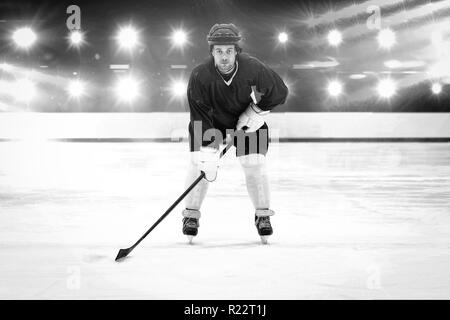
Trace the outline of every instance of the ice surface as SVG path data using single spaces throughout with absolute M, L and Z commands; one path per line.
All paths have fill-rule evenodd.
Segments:
M 72 143 L 33 141 L 33 142 L 0 142 L 0 299 L 332 299 L 450 298 L 450 145 L 445 143 L 292 143 L 272 144 L 268 156 L 272 193 L 272 207 L 277 213 L 272 219 L 274 232 L 269 245 L 262 245 L 253 223 L 254 211 L 245 189 L 244 176 L 232 149 L 225 157 L 217 180 L 211 187 L 202 209 L 201 226 L 192 246 L 181 232 L 181 204 L 121 264 L 113 261 L 119 249 L 131 246 L 162 214 L 184 190 L 184 178 L 188 155 L 186 143 Z

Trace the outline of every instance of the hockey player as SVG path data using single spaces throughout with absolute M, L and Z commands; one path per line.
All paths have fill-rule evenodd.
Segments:
M 190 108 L 189 141 L 191 154 L 190 165 L 186 182 L 188 186 L 200 175 L 201 171 L 205 172 L 205 177 L 186 197 L 183 213 L 183 233 L 188 236 L 190 242 L 198 233 L 201 205 L 206 195 L 209 183 L 216 179 L 219 162 L 219 146 L 226 134 L 240 129 L 244 130 L 245 134 L 235 137 L 233 142 L 236 149 L 236 153 L 245 174 L 248 193 L 255 208 L 255 225 L 263 243 L 267 242 L 268 236 L 274 233 L 269 218 L 275 213 L 270 208 L 270 195 L 265 156 L 268 150 L 269 140 L 268 127 L 265 121 L 266 115 L 276 106 L 284 103 L 288 93 L 288 89 L 280 77 L 266 65 L 257 59 L 244 53 L 239 45 L 241 38 L 239 30 L 232 24 L 215 24 L 210 30 L 207 37 L 211 56 L 206 62 L 194 68 L 191 74 L 187 91 L 188 102 Z

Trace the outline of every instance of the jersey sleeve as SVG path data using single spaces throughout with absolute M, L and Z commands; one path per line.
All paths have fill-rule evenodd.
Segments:
M 271 110 L 278 105 L 285 103 L 288 93 L 288 89 L 287 87 L 279 75 L 274 71 L 264 64 L 260 62 L 258 69 L 256 80 L 256 88 L 258 92 L 262 95 L 260 100 L 257 105 L 261 110 L 266 111 Z
M 203 141 L 204 133 L 209 129 L 213 128 L 213 110 L 212 106 L 208 104 L 208 96 L 206 91 L 199 78 L 199 72 L 194 69 L 190 77 L 187 90 L 187 95 L 190 114 L 190 126 L 191 130 L 190 134 L 193 135 L 192 140 L 197 146 L 207 146 L 211 141 Z

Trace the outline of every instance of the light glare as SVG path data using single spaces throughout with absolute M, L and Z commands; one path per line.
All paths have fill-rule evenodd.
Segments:
M 181 97 L 186 94 L 187 86 L 185 82 L 180 80 L 176 81 L 174 81 L 171 86 L 171 91 L 173 96 L 177 97 Z
M 138 97 L 139 93 L 139 86 L 138 82 L 134 79 L 130 77 L 128 77 L 119 80 L 116 85 L 116 93 L 119 100 L 119 101 L 131 103 L 132 102 Z
M 377 39 L 380 47 L 387 49 L 391 48 L 396 42 L 396 36 L 394 32 L 390 29 L 382 29 L 378 34 Z
M 14 41 L 17 45 L 18 46 L 22 48 L 28 48 L 32 46 L 35 42 L 37 40 L 37 36 L 36 35 L 31 28 L 25 27 L 26 28 L 21 28 L 17 30 L 13 33 L 13 39 Z
M 335 97 L 339 96 L 342 92 L 342 85 L 339 81 L 335 80 L 329 83 L 327 88 L 329 95 Z
M 132 27 L 130 26 L 120 28 L 117 38 L 120 47 L 128 49 L 131 49 L 137 45 L 138 41 L 138 34 L 136 30 Z
M 288 37 L 287 33 L 283 32 L 282 32 L 278 35 L 278 39 L 280 43 L 286 43 L 288 41 Z
M 395 82 L 390 79 L 384 79 L 379 82 L 377 87 L 377 91 L 381 98 L 389 98 L 393 96 L 396 92 L 397 89 L 396 86 Z
M 70 82 L 68 87 L 67 90 L 70 96 L 74 98 L 79 98 L 85 94 L 85 84 L 78 80 L 75 80 Z
M 178 30 L 174 32 L 172 36 L 172 42 L 177 46 L 182 46 L 186 43 L 187 39 L 187 37 L 186 33 L 182 30 Z
M 328 33 L 328 37 L 327 37 L 329 44 L 333 46 L 337 46 L 341 44 L 342 40 L 342 34 L 337 30 L 332 30 Z
M 71 44 L 77 46 L 81 45 L 84 39 L 83 34 L 79 31 L 72 31 L 70 34 L 70 40 Z
M 442 85 L 439 83 L 434 83 L 431 88 L 431 89 L 433 93 L 433 94 L 437 95 L 441 93 L 442 91 Z

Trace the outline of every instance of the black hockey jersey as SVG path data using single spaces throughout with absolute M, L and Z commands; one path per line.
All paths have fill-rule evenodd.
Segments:
M 194 121 L 202 121 L 203 131 L 212 128 L 220 127 L 234 129 L 240 116 L 252 101 L 251 95 L 253 85 L 262 94 L 261 99 L 257 105 L 261 110 L 270 110 L 279 105 L 284 103 L 287 97 L 288 90 L 280 76 L 259 60 L 245 53 L 237 54 L 237 71 L 229 86 L 215 68 L 213 56 L 206 62 L 194 68 L 191 74 L 187 90 L 187 94 L 190 111 L 190 117 L 191 123 Z

